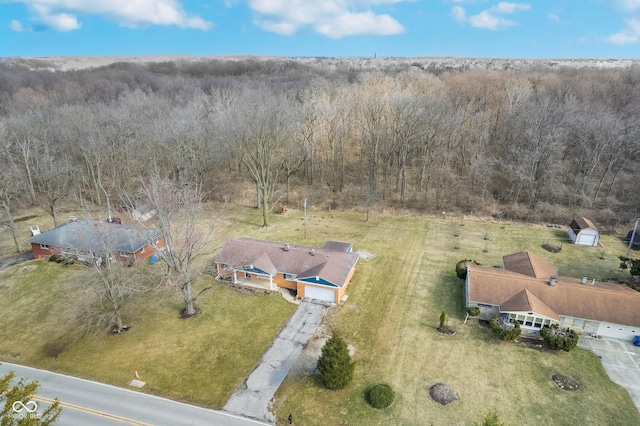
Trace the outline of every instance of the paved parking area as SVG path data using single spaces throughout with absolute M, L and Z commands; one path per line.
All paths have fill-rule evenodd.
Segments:
M 632 342 L 617 339 L 603 338 L 593 338 L 584 336 L 580 336 L 578 346 L 593 352 L 601 358 L 601 361 L 608 375 L 612 381 L 623 387 L 627 390 L 639 411 L 640 411 L 640 347 L 634 346 Z

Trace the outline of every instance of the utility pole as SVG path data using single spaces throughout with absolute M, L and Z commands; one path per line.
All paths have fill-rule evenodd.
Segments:
M 307 231 L 307 221 L 306 217 L 307 205 L 307 198 L 305 197 L 303 205 L 304 207 L 304 238 L 306 241 Z
M 638 217 L 635 222 L 628 248 L 626 254 L 625 258 L 629 258 L 630 251 L 633 244 L 634 244 L 636 232 L 637 232 L 638 222 L 640 221 L 640 217 Z

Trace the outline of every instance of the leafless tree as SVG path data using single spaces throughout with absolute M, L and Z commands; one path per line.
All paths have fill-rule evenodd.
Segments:
M 230 139 L 240 151 L 242 161 L 256 185 L 258 196 L 262 206 L 263 227 L 269 226 L 269 214 L 272 207 L 271 203 L 287 154 L 285 150 L 286 142 L 293 137 L 295 119 L 293 115 L 295 111 L 294 101 L 286 94 L 275 94 L 264 88 L 251 92 L 244 92 L 234 100 L 233 104 L 229 110 L 228 122 L 229 126 L 228 133 Z
M 24 178 L 19 167 L 14 163 L 12 158 L 8 151 L 5 138 L 4 129 L 0 126 L 0 141 L 5 142 L 0 148 L 0 169 L 2 169 L 0 176 L 0 201 L 3 212 L 0 217 L 5 217 L 15 245 L 17 253 L 21 251 L 21 247 L 19 243 L 18 232 L 16 228 L 12 213 L 15 200 L 20 198 L 24 189 Z
M 162 233 L 164 240 L 164 248 L 157 247 L 160 258 L 166 263 L 166 281 L 180 290 L 185 306 L 181 314 L 186 317 L 190 317 L 198 313 L 195 303 L 200 295 L 212 287 L 207 286 L 194 294 L 193 285 L 198 273 L 193 262 L 208 253 L 208 249 L 211 243 L 215 221 L 210 217 L 205 216 L 203 191 L 201 186 L 193 184 L 186 184 L 180 185 L 171 180 L 157 176 L 151 176 L 140 180 L 140 194 L 139 203 L 148 204 L 156 210 L 155 223 Z M 148 236 L 148 242 L 156 244 L 156 239 L 152 237 L 142 229 L 143 234 Z M 205 224 L 201 230 L 203 217 Z
M 147 272 L 143 273 L 120 257 L 118 246 L 121 242 L 118 232 L 119 225 L 105 222 L 90 221 L 89 225 L 91 232 L 73 237 L 78 243 L 79 258 L 90 268 L 85 279 L 77 281 L 77 295 L 75 310 L 75 320 L 81 323 L 80 333 L 89 333 L 101 330 L 105 330 L 111 333 L 121 333 L 131 326 L 123 321 L 122 310 L 135 296 L 151 290 L 155 287 Z

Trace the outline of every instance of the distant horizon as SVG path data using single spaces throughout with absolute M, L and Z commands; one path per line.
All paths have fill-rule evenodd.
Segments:
M 495 0 L 318 0 L 311 2 L 300 0 L 221 0 L 214 2 L 202 0 L 96 0 L 89 2 L 71 2 L 67 0 L 0 0 L 0 57 L 32 58 L 94 56 L 101 57 L 160 56 L 192 56 L 201 57 L 240 56 L 357 58 L 374 56 L 392 58 L 483 58 L 537 60 L 553 59 L 640 60 L 640 0 L 539 0 L 535 2 L 511 2 Z

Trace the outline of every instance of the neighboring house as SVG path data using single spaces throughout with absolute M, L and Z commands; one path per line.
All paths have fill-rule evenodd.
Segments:
M 273 290 L 279 287 L 295 290 L 298 298 L 306 297 L 334 303 L 340 303 L 352 277 L 359 257 L 357 253 L 352 253 L 352 243 L 329 241 L 319 248 L 246 238 L 239 238 L 228 241 L 216 259 L 218 279 L 230 279 L 234 284 L 247 280 L 259 280 Z
M 585 276 L 581 279 L 560 277 L 552 263 L 542 257 L 530 252 L 523 252 L 503 257 L 504 269 L 469 265 L 465 287 L 466 307 L 477 306 L 481 309 L 481 317 L 486 319 L 496 314 L 500 315 L 506 323 L 516 321 L 520 322 L 523 332 L 534 334 L 544 326 L 556 323 L 563 327 L 569 327 L 580 333 L 631 340 L 640 333 L 640 293 L 623 285 L 598 282 Z
M 145 204 L 140 206 L 132 211 L 132 217 L 135 221 L 142 222 L 146 221 L 152 218 L 156 215 L 156 209 L 149 204 Z
M 637 229 L 635 234 L 634 236 L 633 234 L 633 230 L 629 231 L 624 241 L 628 243 L 629 242 L 631 241 L 632 235 L 633 235 L 633 240 L 634 240 L 631 246 L 636 249 L 640 249 L 640 228 L 638 229 Z
M 568 233 L 570 238 L 574 244 L 590 246 L 597 246 L 599 241 L 599 231 L 589 219 L 582 217 L 572 221 L 569 227 Z
M 109 254 L 119 261 L 130 263 L 150 256 L 155 252 L 155 248 L 161 248 L 165 245 L 160 230 L 145 230 L 145 236 L 134 228 L 126 225 L 93 221 L 78 221 L 74 220 L 63 224 L 53 229 L 34 236 L 28 240 L 32 247 L 34 258 L 48 257 L 52 255 L 75 256 L 81 261 L 100 258 Z M 153 244 L 148 243 L 153 240 Z

